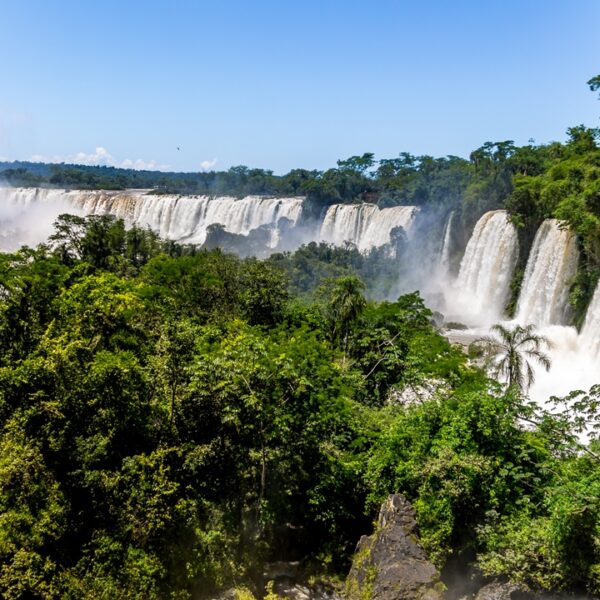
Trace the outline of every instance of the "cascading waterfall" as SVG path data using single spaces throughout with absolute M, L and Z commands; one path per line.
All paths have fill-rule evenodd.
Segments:
M 522 324 L 533 324 L 538 327 L 567 324 L 569 320 L 569 311 L 568 298 L 570 282 L 576 273 L 578 260 L 577 240 L 575 235 L 566 228 L 561 228 L 558 220 L 550 219 L 544 221 L 537 231 L 527 264 L 517 308 L 517 321 Z
M 130 226 L 149 227 L 163 238 L 199 245 L 205 242 L 209 225 L 221 224 L 229 233 L 245 235 L 262 226 L 271 227 L 270 246 L 275 247 L 279 240 L 278 221 L 282 218 L 288 219 L 293 227 L 301 217 L 303 197 L 281 198 L 250 196 L 244 198 L 150 194 L 145 190 L 110 191 L 100 190 L 87 191 L 75 190 L 71 191 L 40 188 L 1 188 L 2 200 L 0 204 L 0 229 L 9 230 L 8 218 L 3 218 L 3 209 L 14 220 L 15 214 L 34 212 L 46 206 L 46 213 L 53 216 L 45 220 L 51 222 L 62 212 L 71 212 L 82 215 L 96 215 L 111 214 L 122 219 Z M 375 204 L 364 203 L 348 205 L 332 205 L 327 211 L 319 233 L 319 240 L 342 246 L 346 240 L 356 244 L 361 252 L 389 243 L 392 230 L 401 226 L 408 234 L 417 211 L 414 206 L 399 206 L 380 209 Z M 6 235 L 15 234 L 12 228 Z M 42 238 L 30 241 L 40 242 Z
M 409 232 L 414 218 L 417 211 L 416 207 L 410 206 L 398 206 L 381 209 L 372 214 L 364 234 L 359 238 L 358 245 L 359 250 L 365 252 L 373 248 L 381 246 L 390 242 L 392 230 L 397 227 L 402 227 L 407 234 Z
M 443 240 L 441 249 L 440 254 L 439 264 L 442 272 L 446 274 L 449 270 L 449 262 L 451 243 L 452 225 L 455 213 L 456 212 L 452 211 L 449 216 L 444 229 Z
M 252 230 L 265 225 L 272 226 L 271 246 L 277 245 L 276 223 L 282 218 L 288 219 L 294 224 L 298 221 L 302 208 L 303 198 L 274 198 L 251 196 L 240 199 L 225 197 L 167 195 L 148 194 L 145 190 L 130 190 L 122 192 L 104 191 L 68 191 L 62 190 L 5 188 L 3 203 L 10 209 L 28 209 L 36 205 L 59 205 L 72 207 L 77 214 L 111 214 L 123 219 L 127 224 L 150 228 L 164 238 L 188 243 L 201 244 L 205 241 L 208 227 L 214 224 L 221 224 L 229 232 L 246 236 Z
M 600 361 L 600 282 L 596 288 L 594 295 L 587 311 L 585 321 L 580 334 L 580 344 L 583 349 L 593 357 L 596 361 Z M 600 376 L 598 381 L 600 384 Z
M 22 245 L 35 245 L 47 239 L 53 230 L 52 224 L 59 214 L 67 212 L 78 213 L 67 200 L 64 190 L 53 190 L 34 188 L 14 188 L 0 186 L 0 251 L 14 251 Z
M 303 198 L 267 198 L 251 196 L 245 198 L 165 195 L 150 194 L 147 190 L 109 191 L 70 191 L 53 189 L 0 187 L 0 251 L 17 249 L 21 244 L 35 245 L 52 234 L 52 223 L 60 213 L 89 214 L 112 214 L 125 220 L 127 224 L 151 228 L 164 238 L 198 244 L 205 242 L 208 226 L 219 223 L 230 233 L 245 235 L 260 227 L 270 227 L 272 248 L 278 243 L 278 219 L 287 218 L 294 226 L 301 216 Z M 568 322 L 568 287 L 577 267 L 578 254 L 576 237 L 555 220 L 544 221 L 537 234 L 528 260 L 517 310 L 517 321 L 523 324 L 532 323 L 543 329 L 539 332 L 552 341 L 550 374 L 537 368 L 537 380 L 529 394 L 532 399 L 542 403 L 551 395 L 564 395 L 573 389 L 586 389 L 600 381 L 596 374 L 600 364 L 600 283 L 591 302 L 580 334 L 572 327 L 560 326 Z M 427 252 L 440 267 L 431 269 L 438 277 L 421 277 L 417 286 L 424 290 L 433 282 L 435 301 L 447 315 L 470 325 L 486 327 L 500 319 L 508 296 L 510 282 L 518 254 L 517 234 L 503 210 L 484 214 L 477 224 L 469 241 L 454 285 L 447 285 L 454 213 L 450 213 L 446 222 L 441 246 Z M 380 209 L 375 204 L 363 204 L 329 206 L 320 229 L 319 239 L 338 245 L 350 240 L 362 251 L 388 243 L 393 227 L 402 227 L 410 234 L 417 209 L 411 205 Z M 421 273 L 427 272 L 426 261 L 415 260 Z
M 129 223 L 149 227 L 157 232 L 161 237 L 201 245 L 206 239 L 207 228 L 214 224 L 221 224 L 229 232 L 246 236 L 252 230 L 264 225 L 275 226 L 280 218 L 286 218 L 295 223 L 299 219 L 303 198 L 270 198 L 251 196 L 240 199 L 229 197 L 188 196 L 133 194 L 128 193 L 109 196 L 104 194 L 80 195 L 77 201 L 81 210 L 87 214 L 113 214 Z M 272 244 L 276 244 L 276 237 L 272 236 Z
M 518 242 L 516 229 L 508 219 L 506 211 L 496 210 L 484 214 L 477 223 L 464 253 L 456 283 L 456 300 L 454 304 L 459 316 L 470 322 L 494 322 L 501 316 L 508 297 L 510 281 L 518 256 Z
M 403 227 L 408 233 L 417 209 L 413 206 L 399 206 L 380 209 L 374 204 L 363 203 L 361 204 L 339 204 L 330 206 L 325 215 L 320 232 L 320 240 L 329 243 L 340 246 L 347 242 L 352 242 L 363 252 L 375 247 L 381 246 L 389 243 L 391 231 L 396 227 Z
M 350 205 L 337 204 L 329 207 L 325 215 L 320 231 L 320 240 L 337 246 L 341 246 L 347 241 L 357 244 L 367 228 L 370 217 L 378 210 L 377 206 L 373 204 L 348 204 Z

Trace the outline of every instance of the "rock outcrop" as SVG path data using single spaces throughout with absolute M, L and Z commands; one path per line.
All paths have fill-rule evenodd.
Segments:
M 358 543 L 352 566 L 346 582 L 346 593 L 349 600 L 442 600 L 444 587 L 440 580 L 440 574 L 428 558 L 417 537 L 417 526 L 414 511 L 408 501 L 400 493 L 389 497 L 381 507 L 376 530 L 371 536 L 363 536 Z
M 518 584 L 493 582 L 482 587 L 475 597 L 475 600 L 520 600 L 523 598 L 534 597 L 527 594 L 528 590 L 525 587 Z

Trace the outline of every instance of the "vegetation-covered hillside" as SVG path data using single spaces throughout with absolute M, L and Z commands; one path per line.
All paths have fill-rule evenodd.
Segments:
M 359 535 L 368 533 L 379 502 L 390 492 L 402 491 L 414 504 L 425 546 L 439 567 L 456 560 L 474 564 L 486 574 L 504 575 L 542 589 L 600 590 L 600 464 L 595 443 L 581 453 L 566 419 L 533 413 L 516 389 L 506 390 L 468 362 L 466 356 L 437 333 L 417 292 L 383 304 L 368 300 L 356 270 L 364 267 L 353 250 L 313 247 L 262 261 L 164 243 L 147 231 L 124 229 L 123 223 L 109 217 L 61 217 L 49 245 L 0 256 L 0 596 L 7 598 L 197 598 L 224 588 L 259 581 L 265 561 L 298 559 L 310 573 L 343 577 Z M 580 406 L 595 417 L 595 403 Z

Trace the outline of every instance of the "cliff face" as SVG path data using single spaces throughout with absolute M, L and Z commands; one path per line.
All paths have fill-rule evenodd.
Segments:
M 428 559 L 417 537 L 417 527 L 414 510 L 402 495 L 396 494 L 390 496 L 382 506 L 380 511 L 376 531 L 370 536 L 363 536 L 359 541 L 351 569 L 347 579 L 346 588 L 348 600 L 442 600 L 444 587 L 440 580 L 440 575 L 435 567 Z

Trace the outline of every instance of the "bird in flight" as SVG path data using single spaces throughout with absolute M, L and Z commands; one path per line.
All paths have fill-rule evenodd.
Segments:
M 180 151 L 180 147 L 178 145 L 177 150 Z

